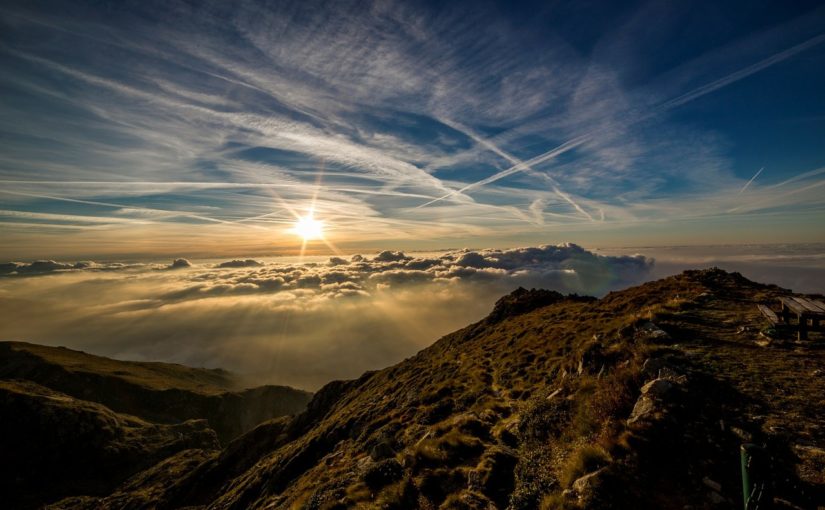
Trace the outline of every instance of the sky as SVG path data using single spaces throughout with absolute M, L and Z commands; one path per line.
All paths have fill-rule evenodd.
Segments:
M 0 17 L 0 338 L 64 346 L 120 359 L 168 361 L 233 370 L 250 384 L 277 383 L 309 389 L 397 362 L 452 331 L 484 317 L 500 297 L 521 285 L 596 296 L 693 267 L 717 266 L 802 292 L 821 292 L 825 279 L 825 7 L 819 2 L 606 2 L 216 1 L 151 1 L 3 2 Z
M 348 255 L 360 251 L 537 246 L 567 242 L 602 247 L 825 241 L 825 7 L 819 2 L 657 2 L 361 2 L 275 2 L 75 1 L 3 2 L 0 21 L 0 260 L 119 260 L 307 254 Z M 296 220 L 309 216 L 322 223 L 322 235 L 303 240 L 295 231 Z

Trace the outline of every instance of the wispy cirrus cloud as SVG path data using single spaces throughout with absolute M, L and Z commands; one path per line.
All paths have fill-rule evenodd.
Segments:
M 750 183 L 747 207 L 725 197 L 745 186 L 754 166 L 735 144 L 745 130 L 725 117 L 751 116 L 768 100 L 752 93 L 736 104 L 718 99 L 712 124 L 700 105 L 771 72 L 813 72 L 822 46 L 816 20 L 825 19 L 823 9 L 779 9 L 771 26 L 742 26 L 719 36 L 715 6 L 636 6 L 615 21 L 594 16 L 590 22 L 605 28 L 583 40 L 557 19 L 533 24 L 497 4 L 428 8 L 397 2 L 316 4 L 312 2 L 208 4 L 208 8 L 150 2 L 105 12 L 77 1 L 73 6 L 12 4 L 1 22 L 6 35 L 0 53 L 4 66 L 0 156 L 1 206 L 5 210 L 97 218 L 75 224 L 86 234 L 59 235 L 70 222 L 20 216 L 0 222 L 3 235 L 38 254 L 37 229 L 50 230 L 49 245 L 69 248 L 92 238 L 87 225 L 136 246 L 156 247 L 152 234 L 179 243 L 167 251 L 187 251 L 177 232 L 189 231 L 196 238 L 237 236 L 238 244 L 216 243 L 238 255 L 255 244 L 245 231 L 260 226 L 272 235 L 255 249 L 296 247 L 285 230 L 313 201 L 339 243 L 364 246 L 397 240 L 443 243 L 480 237 L 498 244 L 571 232 L 616 232 L 649 222 L 720 218 L 733 212 L 802 214 L 823 204 L 807 194 L 817 183 L 804 172 L 817 165 L 815 157 L 772 166 L 771 178 Z M 697 29 L 684 37 L 694 46 L 684 52 L 669 39 L 669 28 L 698 15 L 713 38 Z M 768 200 L 757 200 L 764 189 L 798 174 L 794 189 Z M 644 47 L 661 47 L 657 56 L 643 52 Z

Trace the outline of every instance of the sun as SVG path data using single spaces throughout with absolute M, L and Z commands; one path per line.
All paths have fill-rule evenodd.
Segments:
M 323 238 L 323 222 L 315 219 L 311 213 L 306 216 L 302 217 L 297 220 L 292 229 L 295 234 L 303 238 L 304 241 L 319 239 Z

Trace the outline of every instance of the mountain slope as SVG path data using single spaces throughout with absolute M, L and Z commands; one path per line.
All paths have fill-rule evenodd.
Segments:
M 166 363 L 120 361 L 59 347 L 51 347 L 20 342 L 0 342 L 0 379 L 14 379 L 27 380 L 80 399 L 100 403 L 117 412 L 133 415 L 156 423 L 175 423 L 193 419 L 207 419 L 222 442 L 226 442 L 268 419 L 300 412 L 311 398 L 310 393 L 283 386 L 269 386 L 240 390 L 236 390 L 236 382 L 230 373 L 219 369 L 211 370 Z
M 714 269 L 687 273 L 608 295 L 601 300 L 521 289 L 502 299 L 487 319 L 450 334 L 406 361 L 355 380 L 332 382 L 319 391 L 301 415 L 265 423 L 234 441 L 221 453 L 201 460 L 171 458 L 163 465 L 136 476 L 108 498 L 77 498 L 56 504 L 53 508 L 177 508 L 196 505 L 217 509 L 278 508 L 633 508 L 647 509 L 730 508 L 741 504 L 739 446 L 744 442 L 764 443 L 773 460 L 770 482 L 772 495 L 807 509 L 825 503 L 825 433 L 820 420 L 825 399 L 825 353 L 820 336 L 805 344 L 776 341 L 765 347 L 759 334 L 762 323 L 754 303 L 771 301 L 785 290 L 750 282 L 741 276 Z
M 83 493 L 106 494 L 127 478 L 180 451 L 192 449 L 218 450 L 219 445 L 217 437 L 204 420 L 192 420 L 180 424 L 164 425 L 151 424 L 133 416 L 115 413 L 102 405 L 77 399 L 28 381 L 0 381 L 0 450 L 2 457 L 0 464 L 0 493 L 7 508 L 27 508 L 69 494 Z

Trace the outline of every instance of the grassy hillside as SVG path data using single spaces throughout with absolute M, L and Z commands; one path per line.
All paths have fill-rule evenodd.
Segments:
M 0 342 L 0 377 L 25 373 L 23 370 L 36 370 L 43 365 L 50 365 L 60 367 L 66 371 L 77 374 L 93 374 L 121 379 L 131 384 L 158 391 L 177 389 L 208 395 L 216 394 L 238 389 L 231 373 L 221 369 L 208 369 L 187 367 L 183 365 L 157 362 L 136 362 L 115 360 L 62 347 L 53 347 L 22 342 Z
M 349 508 L 540 509 L 611 508 L 670 509 L 732 508 L 741 505 L 739 446 L 744 442 L 763 443 L 770 455 L 769 497 L 788 508 L 825 506 L 825 432 L 821 420 L 825 397 L 825 353 L 821 336 L 799 345 L 788 339 L 767 340 L 760 334 L 763 324 L 754 304 L 773 301 L 784 290 L 751 282 L 736 274 L 708 270 L 694 271 L 611 294 L 600 300 L 522 289 L 502 299 L 487 319 L 450 334 L 406 361 L 351 381 L 332 382 L 319 391 L 302 414 L 265 423 L 232 442 L 222 452 L 174 457 L 130 480 L 107 498 L 72 498 L 53 508 L 177 508 L 195 506 L 218 509 L 280 508 L 334 509 Z
M 219 448 L 217 437 L 204 420 L 194 420 L 179 424 L 156 425 L 132 416 L 116 413 L 102 405 L 74 398 L 28 381 L 0 381 L 0 450 L 2 457 L 0 464 L 0 487 L 4 508 L 30 508 L 69 494 L 107 494 L 127 478 L 178 452 L 193 449 L 211 451 Z
M 115 411 L 132 415 L 157 423 L 175 423 L 192 419 L 206 419 L 222 441 L 227 442 L 260 423 L 271 418 L 301 412 L 311 397 L 310 393 L 283 386 L 268 386 L 239 390 L 232 375 L 226 370 L 193 368 L 181 365 L 165 363 L 120 361 L 59 347 L 53 347 L 17 342 L 0 342 L 0 379 L 14 379 L 27 380 L 81 399 L 100 403 Z

